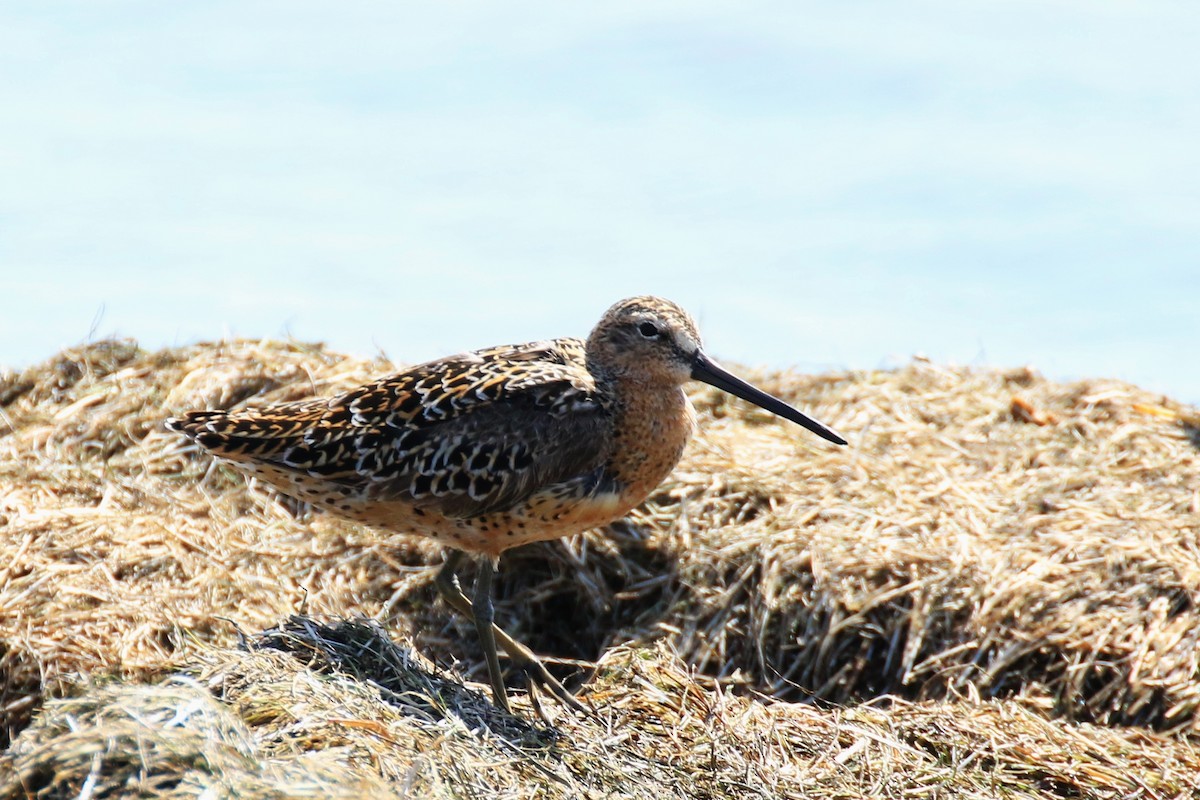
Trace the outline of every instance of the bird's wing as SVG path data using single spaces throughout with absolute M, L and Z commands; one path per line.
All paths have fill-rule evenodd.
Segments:
M 573 338 L 501 347 L 440 359 L 368 384 L 336 397 L 231 412 L 196 411 L 168 423 L 217 455 L 237 461 L 262 463 L 344 487 L 349 495 L 380 501 L 400 501 L 455 517 L 470 517 L 510 507 L 543 486 L 598 471 L 606 457 L 609 437 L 603 435 L 610 413 L 596 393 L 594 381 L 584 366 L 583 343 Z

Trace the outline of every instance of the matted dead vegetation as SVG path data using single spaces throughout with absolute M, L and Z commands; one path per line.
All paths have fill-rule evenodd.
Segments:
M 483 675 L 472 629 L 433 599 L 434 547 L 299 509 L 194 452 L 160 426 L 164 417 L 187 408 L 276 401 L 335 391 L 391 369 L 384 360 L 364 361 L 293 343 L 240 341 L 144 353 L 128 342 L 98 342 L 0 381 L 0 738 L 16 737 L 0 761 L 0 796 L 45 795 L 540 797 L 1200 796 L 1200 420 L 1195 411 L 1115 381 L 1055 383 L 1032 373 L 941 368 L 921 361 L 895 372 L 752 376 L 848 436 L 851 447 L 836 449 L 716 391 L 696 391 L 703 432 L 672 479 L 632 519 L 607 531 L 511 552 L 501 564 L 497 619 L 541 653 L 601 662 L 580 696 L 598 710 L 594 719 L 554 711 L 555 727 L 504 717 L 458 680 Z M 285 635 L 259 636 L 300 612 Z M 379 619 L 379 627 L 337 622 L 356 617 Z M 576 684 L 588 674 L 563 666 Z

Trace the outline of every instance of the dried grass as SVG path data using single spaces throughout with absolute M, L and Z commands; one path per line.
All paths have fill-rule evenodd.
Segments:
M 954 370 L 917 361 L 902 370 L 807 377 L 789 373 L 752 375 L 766 388 L 796 402 L 852 440 L 837 450 L 715 391 L 696 390 L 703 432 L 672 479 L 627 523 L 574 539 L 515 550 L 502 563 L 498 619 L 542 653 L 602 662 L 582 696 L 599 710 L 595 719 L 558 714 L 553 730 L 498 716 L 482 695 L 437 672 L 405 646 L 476 679 L 483 675 L 472 631 L 433 598 L 434 547 L 302 510 L 192 451 L 160 427 L 163 417 L 186 408 L 293 399 L 358 383 L 390 367 L 292 343 L 238 341 L 146 353 L 127 342 L 100 342 L 0 380 L 0 733 L 16 737 L 0 763 L 0 797 L 43 796 L 353 796 L 380 792 L 425 797 L 1013 796 L 1166 797 L 1200 795 L 1200 414 L 1116 381 L 1053 383 L 1029 371 Z M 237 632 L 268 629 L 302 610 L 293 628 L 240 650 Z M 381 619 L 399 649 L 376 628 L 335 622 L 357 616 Z

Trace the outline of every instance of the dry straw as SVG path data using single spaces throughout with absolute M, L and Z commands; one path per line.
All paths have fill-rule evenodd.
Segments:
M 584 719 L 553 709 L 550 728 L 523 702 L 524 721 L 503 717 L 461 679 L 483 675 L 473 634 L 433 598 L 434 547 L 314 515 L 202 457 L 161 428 L 162 418 L 187 408 L 292 399 L 346 388 L 391 368 L 292 343 L 237 341 L 147 353 L 124 341 L 92 344 L 0 381 L 0 740 L 14 739 L 0 759 L 0 797 L 222 796 L 603 797 L 1171 797 L 1200 795 L 1200 419 L 1193 410 L 1112 380 L 1058 384 L 1031 373 L 941 368 L 921 361 L 897 371 L 825 375 L 757 374 L 755 380 L 847 434 L 852 446 L 838 450 L 716 391 L 696 392 L 703 431 L 672 479 L 629 521 L 582 537 L 513 551 L 502 564 L 498 619 L 542 653 L 600 663 L 593 673 L 564 665 L 598 715 Z

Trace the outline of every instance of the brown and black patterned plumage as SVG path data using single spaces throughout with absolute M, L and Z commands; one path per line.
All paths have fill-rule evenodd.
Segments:
M 453 549 L 437 585 L 454 608 L 476 618 L 498 704 L 508 708 L 493 639 L 536 681 L 573 706 L 579 705 L 526 649 L 491 624 L 490 586 L 495 559 L 506 549 L 529 542 L 562 537 L 614 521 L 642 502 L 676 465 L 694 428 L 694 412 L 681 386 L 689 379 L 703 380 L 802 425 L 834 443 L 846 442 L 821 424 L 726 372 L 704 354 L 694 322 L 678 305 L 652 296 L 623 300 L 609 309 L 586 341 L 570 338 L 491 348 L 432 361 L 330 398 L 230 411 L 192 411 L 167 425 L 295 498 L 361 522 L 394 531 L 429 536 Z M 463 551 L 482 555 L 474 603 L 464 597 L 452 573 Z

